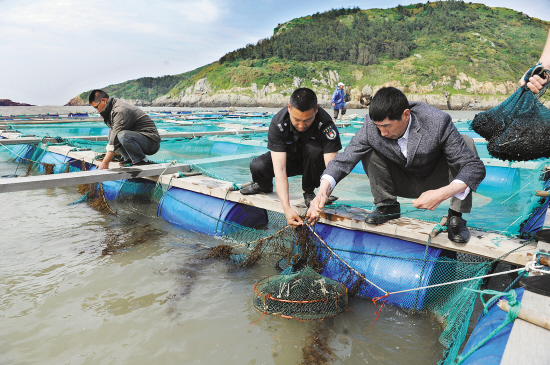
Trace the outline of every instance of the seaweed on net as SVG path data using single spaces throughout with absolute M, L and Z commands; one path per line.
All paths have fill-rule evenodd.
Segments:
M 233 253 L 233 248 L 231 245 L 225 244 L 220 244 L 210 249 L 206 256 L 203 257 L 203 259 L 215 258 L 228 259 L 230 258 Z
M 90 205 L 90 206 L 99 211 L 105 213 L 111 213 L 115 215 L 117 214 L 110 208 L 110 207 L 104 195 L 103 183 L 99 183 L 99 186 L 97 190 L 96 198 Z
M 43 167 L 44 173 L 45 175 L 49 175 L 54 173 L 54 170 L 55 164 L 43 163 L 41 163 L 42 167 Z
M 308 336 L 305 340 L 305 344 L 302 350 L 302 359 L 299 364 L 309 365 L 308 364 L 326 365 L 330 364 L 333 359 L 334 352 L 333 351 L 329 344 L 330 338 L 332 332 L 328 327 L 327 321 L 323 320 L 324 321 L 317 321 L 314 326 L 310 330 Z

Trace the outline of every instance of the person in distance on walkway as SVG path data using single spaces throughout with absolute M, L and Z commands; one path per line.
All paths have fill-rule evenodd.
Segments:
M 159 150 L 161 139 L 155 124 L 148 114 L 137 107 L 121 99 L 111 97 L 102 90 L 96 89 L 91 92 L 89 96 L 89 102 L 100 114 L 103 118 L 105 123 L 109 128 L 109 140 L 106 148 L 107 152 L 102 162 L 98 165 L 98 169 L 107 169 L 110 161 L 114 158 L 117 149 L 123 159 L 119 165 L 143 165 L 151 163 L 146 156 L 155 154 Z
M 332 101 L 332 107 L 334 111 L 334 122 L 336 122 L 340 111 L 340 121 L 342 121 L 342 116 L 346 113 L 345 98 L 344 83 L 339 82 L 337 88 L 333 93 L 331 101 Z

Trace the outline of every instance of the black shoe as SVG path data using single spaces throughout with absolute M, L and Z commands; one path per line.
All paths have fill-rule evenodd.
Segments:
M 268 191 L 262 190 L 258 184 L 254 182 L 253 183 L 247 186 L 240 189 L 240 193 L 244 195 L 249 195 L 261 193 L 268 193 L 272 192 L 272 189 Z
M 136 163 L 132 163 L 131 166 L 141 166 L 145 165 L 154 164 L 154 162 L 147 160 L 141 160 Z
M 127 165 L 131 164 L 133 162 L 130 160 L 123 159 L 123 160 L 118 161 L 120 166 Z
M 312 192 L 305 192 L 303 193 L 304 199 L 304 201 L 307 208 L 309 208 L 311 201 L 317 196 Z
M 538 231 L 533 236 L 536 241 L 540 241 L 550 243 L 550 229 L 542 229 Z
M 519 281 L 519 285 L 527 290 L 532 292 L 538 294 L 545 296 L 550 296 L 550 274 L 544 274 L 544 275 L 524 277 Z
M 400 218 L 400 203 L 396 203 L 391 205 L 385 205 L 377 206 L 376 210 L 367 215 L 365 222 L 369 224 L 373 224 L 377 225 L 382 224 L 390 220 Z
M 447 227 L 448 235 L 448 239 L 456 243 L 465 243 L 469 242 L 470 236 L 470 232 L 466 225 L 467 221 L 460 217 L 454 216 L 448 217 Z
M 326 201 L 325 205 L 330 205 L 334 203 L 335 201 L 339 199 L 337 196 L 329 196 L 327 201 Z

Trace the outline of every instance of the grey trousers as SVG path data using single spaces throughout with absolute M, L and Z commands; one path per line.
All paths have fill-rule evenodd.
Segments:
M 147 161 L 146 155 L 154 155 L 160 148 L 160 142 L 155 141 L 137 132 L 126 130 L 122 130 L 116 135 L 121 145 L 118 150 L 122 157 L 127 160 L 131 160 L 134 164 L 140 161 Z
M 429 176 L 421 177 L 410 174 L 406 172 L 399 166 L 373 150 L 363 158 L 362 163 L 370 181 L 371 191 L 374 198 L 374 204 L 378 206 L 397 204 L 397 197 L 413 198 L 418 198 L 423 192 L 440 188 L 449 184 L 457 176 L 458 172 L 451 169 L 447 162 L 445 155 L 441 156 L 435 168 Z M 461 200 L 453 196 L 450 200 L 450 208 L 456 212 L 467 213 L 471 212 L 472 202 L 472 192 L 470 192 L 465 199 Z M 466 135 L 462 135 L 468 147 L 477 156 L 477 151 L 473 139 Z

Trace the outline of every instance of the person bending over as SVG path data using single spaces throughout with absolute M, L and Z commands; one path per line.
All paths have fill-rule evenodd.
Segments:
M 96 89 L 91 92 L 89 96 L 89 102 L 100 114 L 103 118 L 105 123 L 109 128 L 109 140 L 106 148 L 107 152 L 102 162 L 98 165 L 98 169 L 107 169 L 117 150 L 123 158 L 119 165 L 142 165 L 151 163 L 146 156 L 155 154 L 159 150 L 161 139 L 155 124 L 148 114 L 137 107 L 123 100 L 111 97 L 102 90 Z
M 340 136 L 329 114 L 317 104 L 317 96 L 313 90 L 306 88 L 299 88 L 293 92 L 287 106 L 280 110 L 273 118 L 270 124 L 268 134 L 268 147 L 270 151 L 252 160 L 250 167 L 253 183 L 240 190 L 243 195 L 273 192 L 273 177 L 277 187 L 277 193 L 281 202 L 288 224 L 294 227 L 301 226 L 302 222 L 296 211 L 290 207 L 288 177 L 302 174 L 302 186 L 305 203 L 307 207 L 315 196 L 314 189 L 319 186 L 321 174 L 329 163 L 341 148 Z
M 379 90 L 371 101 L 369 113 L 365 118 L 364 124 L 351 141 L 349 145 L 330 162 L 323 174 L 318 194 L 312 202 L 307 213 L 310 224 L 317 220 L 330 192 L 338 182 L 351 172 L 357 163 L 361 160 L 370 181 L 370 186 L 376 209 L 366 217 L 365 222 L 369 224 L 382 224 L 389 220 L 400 217 L 400 207 L 397 197 L 414 198 L 413 203 L 415 208 L 433 210 L 446 199 L 451 199 L 447 226 L 449 239 L 454 242 L 465 243 L 470 240 L 470 233 L 461 214 L 470 212 L 472 205 L 472 195 L 485 176 L 485 168 L 477 153 L 471 137 L 459 134 L 449 115 L 425 103 L 419 102 L 409 102 L 401 91 L 391 86 Z

